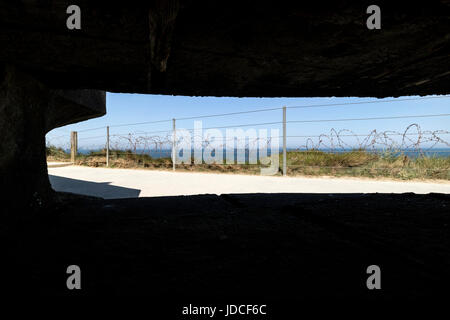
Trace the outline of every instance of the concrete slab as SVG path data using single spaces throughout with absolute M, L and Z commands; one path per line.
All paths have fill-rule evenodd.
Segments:
M 334 178 L 278 177 L 244 175 L 159 171 L 149 170 L 95 168 L 78 166 L 49 167 L 50 182 L 55 190 L 102 197 L 107 199 L 118 198 L 168 196 L 206 194 L 252 193 L 402 193 L 411 192 L 419 194 L 433 193 L 443 193 L 450 194 L 450 182 L 409 182 L 346 178 Z

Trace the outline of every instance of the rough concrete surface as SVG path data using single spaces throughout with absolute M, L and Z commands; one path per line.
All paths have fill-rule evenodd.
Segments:
M 283 308 L 288 308 L 296 314 L 307 306 L 301 301 L 312 300 L 320 302 L 322 308 L 337 302 L 348 311 L 363 301 L 371 302 L 370 308 L 381 308 L 375 301 L 390 301 L 396 304 L 404 300 L 424 302 L 428 300 L 448 300 L 448 287 L 450 283 L 450 199 L 448 195 L 380 194 L 238 194 L 234 195 L 208 195 L 107 200 L 97 200 L 61 195 L 67 199 L 52 211 L 42 212 L 33 219 L 21 219 L 19 215 L 0 224 L 0 242 L 7 244 L 2 253 L 2 288 L 9 296 L 29 294 L 52 295 L 146 295 L 145 306 L 149 303 L 156 309 L 156 301 L 172 305 L 163 311 L 173 319 L 179 319 L 180 310 L 173 303 L 188 304 L 195 300 L 204 303 L 269 303 L 272 319 L 288 319 L 293 317 L 274 317 L 273 302 L 284 301 Z M 81 266 L 82 290 L 75 291 L 66 290 L 67 267 L 74 264 Z M 381 267 L 381 290 L 367 290 L 367 267 L 374 264 Z
M 74 90 L 70 91 L 52 90 L 34 77 L 11 65 L 4 65 L 0 64 L 0 189 L 5 191 L 6 207 L 27 205 L 39 207 L 51 202 L 52 194 L 48 180 L 45 153 L 45 134 L 55 127 L 80 120 L 102 115 L 106 112 L 105 92 L 90 90 Z
M 382 30 L 369 30 L 366 25 L 368 6 L 375 4 L 370 0 L 328 0 L 303 2 L 281 1 L 256 3 L 252 1 L 168 0 L 116 2 L 77 0 L 83 16 L 81 30 L 67 30 L 66 25 L 68 2 L 64 0 L 44 1 L 2 1 L 0 3 L 0 60 L 16 64 L 38 76 L 52 87 L 74 89 L 98 89 L 110 91 L 188 95 L 240 96 L 328 96 L 343 96 L 380 97 L 410 95 L 447 94 L 450 75 L 448 71 L 449 57 L 450 3 L 446 0 L 429 0 L 425 3 L 412 3 L 406 0 L 379 0 L 375 3 L 382 9 Z

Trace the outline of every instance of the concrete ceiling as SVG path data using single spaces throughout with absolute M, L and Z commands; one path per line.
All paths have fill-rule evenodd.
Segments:
M 67 8 L 72 2 L 55 0 L 17 1 L 0 0 L 0 61 L 11 63 L 32 74 L 55 89 L 95 89 L 119 92 L 186 95 L 275 97 L 280 96 L 372 96 L 379 97 L 409 95 L 450 94 L 450 0 L 429 0 L 419 5 L 409 1 L 376 1 L 382 11 L 382 30 L 368 30 L 366 26 L 367 8 L 374 1 L 357 1 L 345 0 L 284 3 L 279 1 L 271 5 L 256 2 L 230 1 L 161 1 L 135 2 L 77 1 L 82 13 L 82 30 L 70 30 L 66 28 Z

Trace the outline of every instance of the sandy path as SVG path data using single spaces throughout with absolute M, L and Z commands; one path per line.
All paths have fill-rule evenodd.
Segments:
M 121 169 L 95 168 L 80 166 L 66 166 L 48 168 L 51 183 L 55 190 L 111 198 L 145 197 L 204 194 L 247 193 L 380 193 L 399 193 L 412 192 L 420 194 L 433 192 L 450 194 L 450 182 L 405 182 L 347 178 L 319 178 L 258 176 L 248 175 L 178 172 L 147 170 Z

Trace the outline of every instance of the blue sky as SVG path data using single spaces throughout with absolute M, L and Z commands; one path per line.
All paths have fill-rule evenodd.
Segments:
M 110 126 L 110 135 L 131 133 L 137 135 L 147 132 L 170 130 L 172 125 L 170 121 L 163 123 L 130 126 L 114 127 L 116 125 L 222 113 L 249 111 L 255 109 L 275 108 L 285 106 L 307 106 L 311 105 L 379 101 L 384 99 L 361 98 L 268 98 L 194 97 L 107 93 L 107 114 L 102 117 L 55 129 L 47 134 L 47 143 L 66 148 L 69 144 L 69 137 L 70 131 L 78 131 L 79 147 L 95 149 L 104 145 L 105 128 L 83 131 L 89 129 Z M 437 98 L 383 103 L 364 104 L 298 109 L 287 109 L 287 120 L 310 120 L 400 116 L 409 115 L 442 114 L 450 113 L 450 96 L 441 96 Z M 371 130 L 403 132 L 409 124 L 417 123 L 423 131 L 450 130 L 450 116 L 431 118 L 333 122 L 309 123 L 288 123 L 287 128 L 288 136 L 314 136 L 322 134 L 329 134 L 332 129 L 338 130 L 347 129 L 357 134 L 368 134 Z M 204 127 L 231 126 L 240 124 L 272 122 L 282 121 L 282 110 L 272 111 L 202 119 Z M 294 138 L 288 138 L 288 147 L 297 147 L 305 144 L 306 138 Z M 193 128 L 194 120 L 177 121 L 177 128 Z M 267 128 L 279 128 L 281 133 L 281 124 L 275 125 L 255 126 L 254 129 Z M 450 135 L 442 135 L 443 140 L 450 141 Z M 397 99 L 412 99 L 421 97 L 401 97 Z M 347 139 L 350 144 L 355 144 L 351 137 Z M 446 147 L 446 145 L 440 144 L 436 147 Z M 392 100 L 395 98 L 387 98 L 383 100 Z M 415 129 L 410 133 L 416 133 Z

